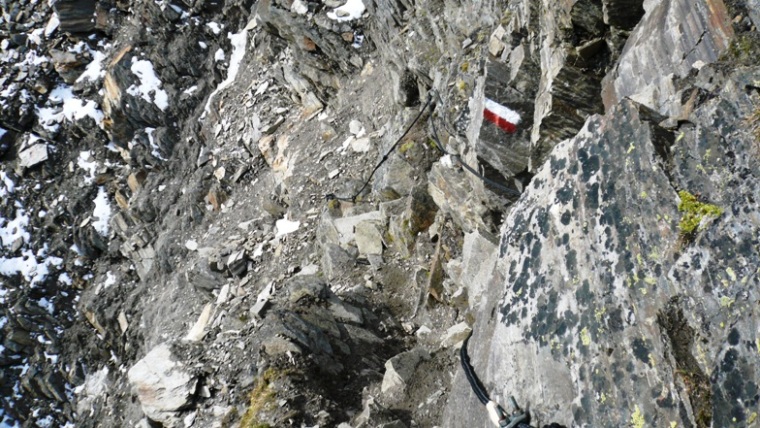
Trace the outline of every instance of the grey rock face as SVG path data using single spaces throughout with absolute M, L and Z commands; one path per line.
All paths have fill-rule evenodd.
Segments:
M 621 99 L 628 97 L 664 114 L 675 115 L 679 113 L 674 107 L 680 100 L 674 100 L 676 79 L 685 77 L 691 70 L 713 62 L 725 51 L 734 33 L 726 7 L 722 1 L 693 3 L 676 0 L 660 1 L 648 12 L 629 38 L 614 72 L 606 77 L 604 97 L 608 109 Z
M 760 253 L 742 243 L 752 239 L 754 226 L 747 229 L 753 210 L 727 209 L 742 200 L 757 197 L 757 190 L 746 182 L 760 172 L 757 160 L 742 154 L 734 167 L 717 167 L 715 173 L 736 184 L 730 189 L 711 185 L 712 180 L 680 159 L 692 144 L 706 144 L 712 137 L 687 135 L 679 139 L 648 120 L 650 110 L 625 100 L 604 116 L 591 118 L 577 137 L 557 146 L 505 223 L 500 246 L 500 258 L 494 276 L 504 275 L 501 288 L 490 286 L 487 306 L 496 305 L 498 323 L 490 325 L 486 313 L 475 326 L 473 359 L 501 401 L 518 390 L 525 400 L 542 405 L 544 418 L 568 424 L 614 425 L 626 420 L 634 425 L 676 422 L 680 425 L 727 426 L 733 417 L 745 421 L 753 412 L 745 406 L 760 378 L 752 367 L 757 351 L 751 326 L 756 316 L 755 268 Z M 706 189 L 703 197 L 726 209 L 720 217 L 702 226 L 694 240 L 687 239 L 679 228 L 678 193 L 682 189 Z M 727 125 L 748 112 L 745 98 L 723 92 L 695 112 L 691 119 Z M 477 414 L 456 415 L 461 405 L 451 405 L 452 427 Z M 743 152 L 750 136 L 737 131 L 735 140 Z M 736 73 L 728 79 L 741 85 L 745 73 Z M 568 406 L 568 396 L 578 397 L 577 403 Z

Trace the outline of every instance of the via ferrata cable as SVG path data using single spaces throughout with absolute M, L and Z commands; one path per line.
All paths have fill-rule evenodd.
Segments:
M 478 378 L 470 362 L 469 356 L 467 352 L 467 347 L 472 331 L 464 341 L 460 350 L 460 359 L 463 370 L 468 381 L 473 391 L 479 400 L 486 408 L 490 419 L 496 427 L 505 428 L 531 428 L 529 424 L 529 413 L 520 409 L 513 397 L 510 397 L 510 402 L 513 408 L 512 414 L 507 413 L 499 404 L 490 399 L 482 384 Z

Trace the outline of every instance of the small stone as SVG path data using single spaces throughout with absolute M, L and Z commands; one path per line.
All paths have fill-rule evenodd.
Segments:
M 350 133 L 357 137 L 357 138 L 362 136 L 365 134 L 365 130 L 361 122 L 357 120 L 351 120 L 349 123 L 349 129 Z
M 230 290 L 230 284 L 226 283 L 221 289 L 217 298 L 216 303 L 218 305 L 224 304 L 227 300 L 229 298 Z
M 462 322 L 451 327 L 447 330 L 443 337 L 441 341 L 441 347 L 446 348 L 453 347 L 457 349 L 461 347 L 461 343 L 465 340 L 472 330 L 472 328 L 466 323 Z
M 261 319 L 263 318 L 263 314 L 269 304 L 269 300 L 260 300 L 262 301 L 258 301 L 251 307 L 250 311 L 251 315 L 257 318 Z
M 208 303 L 204 308 L 195 324 L 190 330 L 183 340 L 191 342 L 196 342 L 201 340 L 205 337 L 206 333 L 206 327 L 210 320 L 212 313 L 213 308 L 213 304 Z
M 418 348 L 414 349 L 397 355 L 388 360 L 385 364 L 386 371 L 384 375 L 381 390 L 383 394 L 390 399 L 397 400 L 403 399 L 407 384 L 413 375 L 417 367 L 422 360 L 428 358 L 428 353 L 424 349 Z
M 378 228 L 374 222 L 366 221 L 357 224 L 355 227 L 355 239 L 357 247 L 360 253 L 364 255 L 369 254 L 382 254 L 382 236 Z
M 221 182 L 224 178 L 226 174 L 226 168 L 222 166 L 216 169 L 213 174 L 217 180 Z
M 190 413 L 183 418 L 183 421 L 185 428 L 188 428 L 194 424 L 196 416 L 197 416 L 197 410 Z
M 345 33 L 341 33 L 341 38 L 342 36 L 343 40 L 349 43 L 353 42 L 354 38 L 353 32 L 343 32 Z
M 424 337 L 429 335 L 432 331 L 429 327 L 423 325 L 419 327 L 415 333 L 416 337 Z
M 119 326 L 122 332 L 122 334 L 126 332 L 129 326 L 129 324 L 125 314 L 123 311 L 120 311 L 119 316 L 118 314 L 117 320 L 119 324 Z
M 90 323 L 101 335 L 105 336 L 106 331 L 98 321 L 95 313 L 89 310 L 85 310 L 84 313 L 85 317 Z
M 291 5 L 291 11 L 295 13 L 300 15 L 304 15 L 308 13 L 308 6 L 303 2 L 300 0 L 294 0 L 292 4 Z
M 48 159 L 48 147 L 45 142 L 37 137 L 30 135 L 18 156 L 19 160 L 19 166 L 23 168 L 29 168 L 38 164 Z
M 226 265 L 231 274 L 235 276 L 242 276 L 247 270 L 248 259 L 246 256 L 245 250 L 234 251 L 227 259 Z
M 195 251 L 198 249 L 198 245 L 196 241 L 192 239 L 190 239 L 185 243 L 185 247 L 189 250 L 191 251 Z
M 503 26 L 499 25 L 496 29 L 492 34 L 489 40 L 488 48 L 490 54 L 496 57 L 500 56 L 506 47 L 505 43 L 502 40 L 506 33 L 506 31 Z
M 200 150 L 198 158 L 196 162 L 196 167 L 200 167 L 206 164 L 210 159 L 211 155 L 211 151 L 209 150 L 204 146 L 202 146 Z
M 141 169 L 136 172 L 132 173 L 128 176 L 127 181 L 128 186 L 133 193 L 137 192 L 142 186 L 147 177 L 147 172 Z
M 304 36 L 302 45 L 305 50 L 311 52 L 313 52 L 317 50 L 317 46 L 315 42 L 311 39 L 307 37 L 305 37 Z
M 114 198 L 117 203 L 117 204 L 123 211 L 127 211 L 129 208 L 129 203 L 127 198 L 118 190 L 117 189 L 114 193 Z
M 338 296 L 332 295 L 329 299 L 329 309 L 338 321 L 345 322 L 350 322 L 356 324 L 363 324 L 363 319 L 362 314 L 360 309 L 341 300 Z
M 85 33 L 94 29 L 95 24 L 92 18 L 96 9 L 96 1 L 92 0 L 60 0 L 53 3 L 53 7 L 57 13 L 59 20 L 59 27 L 61 31 L 73 33 Z
M 340 173 L 340 169 L 333 169 L 328 175 L 329 178 L 332 179 L 336 178 Z
M 366 221 L 381 223 L 385 221 L 380 211 L 372 211 L 363 214 L 339 218 L 334 220 L 333 223 L 338 236 L 338 241 L 341 246 L 345 247 L 355 239 L 355 227 L 359 224 Z
M 354 264 L 354 258 L 345 250 L 338 245 L 332 244 L 325 244 L 321 262 L 323 270 L 328 278 L 333 279 L 340 273 L 344 271 Z
M 210 190 L 206 197 L 206 201 L 211 205 L 213 210 L 217 212 L 221 210 L 221 206 L 226 200 L 226 195 L 223 191 Z
M 280 126 L 283 122 L 284 124 L 285 118 L 282 116 L 278 116 L 271 124 L 262 128 L 262 133 L 269 135 L 273 134 Z
M 245 164 L 243 164 L 238 167 L 236 171 L 232 177 L 232 182 L 236 184 L 249 169 L 251 165 Z
M 361 153 L 365 153 L 369 151 L 371 147 L 371 141 L 369 137 L 364 137 L 362 138 L 355 139 L 350 142 L 351 149 L 355 152 Z
M 276 356 L 290 353 L 293 354 L 300 354 L 303 352 L 300 346 L 283 337 L 275 336 L 262 343 L 263 350 L 270 356 Z

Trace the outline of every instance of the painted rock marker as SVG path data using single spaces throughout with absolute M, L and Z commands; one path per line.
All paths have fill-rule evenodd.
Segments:
M 490 99 L 486 98 L 484 109 L 484 118 L 494 124 L 507 133 L 512 133 L 516 132 L 519 123 L 521 119 L 520 115 L 515 111 Z

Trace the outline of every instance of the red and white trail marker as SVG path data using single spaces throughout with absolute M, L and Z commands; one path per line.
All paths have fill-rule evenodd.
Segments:
M 513 133 L 517 131 L 517 127 L 522 117 L 515 111 L 486 97 L 485 101 L 484 112 L 484 118 L 494 124 L 507 133 Z

